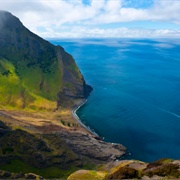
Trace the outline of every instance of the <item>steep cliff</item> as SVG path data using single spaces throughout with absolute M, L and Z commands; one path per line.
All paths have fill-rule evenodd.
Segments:
M 97 137 L 91 134 L 84 129 L 73 119 L 71 110 L 76 105 L 82 102 L 91 92 L 92 88 L 87 85 L 72 56 L 66 52 L 61 46 L 55 46 L 44 40 L 28 30 L 15 16 L 8 12 L 0 11 L 0 178 L 7 179 L 29 179 L 42 178 L 34 174 L 40 175 L 45 178 L 67 178 L 70 174 L 79 169 L 93 169 L 123 156 L 126 152 L 126 148 L 122 145 L 103 142 Z
M 72 56 L 66 52 L 61 46 L 55 46 L 31 32 L 21 23 L 19 19 L 14 16 L 10 13 L 5 11 L 0 11 L 0 85 L 1 83 L 0 92 L 0 104 L 1 108 L 17 108 L 46 109 L 56 109 L 60 107 L 71 107 L 75 104 L 77 99 L 83 99 L 88 96 L 92 89 L 90 86 L 86 85 L 85 81 L 76 64 Z

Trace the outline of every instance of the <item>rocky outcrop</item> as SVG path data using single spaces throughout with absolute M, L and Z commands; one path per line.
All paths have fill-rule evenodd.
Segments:
M 25 173 L 13 173 L 6 171 L 0 170 L 0 179 L 36 179 L 34 180 L 39 179 L 44 179 L 40 176 L 32 173 L 23 174 Z
M 179 179 L 180 177 L 180 161 L 178 160 L 166 159 L 161 159 L 155 162 L 147 163 L 135 160 L 127 160 L 117 161 L 109 163 L 98 171 L 86 170 L 80 170 L 75 172 L 68 177 L 68 180 L 73 180 L 77 179 L 81 180 L 92 179 L 106 180 L 115 179 L 141 179 L 145 180 L 154 179 L 158 180 L 160 179 L 164 180 L 169 179 Z
M 103 171 L 86 170 L 85 170 L 79 170 L 69 176 L 67 180 L 101 180 L 105 179 L 105 178 L 107 175 L 107 173 Z
M 97 138 L 92 136 L 93 135 L 78 133 L 80 132 L 74 132 L 63 131 L 55 133 L 67 144 L 68 148 L 69 149 L 70 149 L 77 154 L 82 157 L 85 157 L 90 159 L 90 161 L 95 162 L 100 164 L 103 163 L 107 163 L 107 162 L 116 160 L 116 159 L 121 157 L 126 154 L 126 148 L 120 144 L 109 143 L 99 140 L 95 139 Z
M 40 133 L 32 134 L 23 130 L 17 129 L 13 130 L 0 121 L 0 132 L 2 132 L 0 138 L 0 169 L 3 169 L 3 167 L 10 167 L 3 170 L 9 170 L 9 171 L 17 166 L 17 164 L 23 164 L 30 172 L 35 173 L 38 171 L 31 171 L 31 169 L 41 169 L 41 175 L 46 178 L 53 177 L 51 178 L 56 178 L 60 177 L 59 175 L 63 176 L 64 171 L 68 171 L 68 175 L 72 173 L 74 169 L 78 169 L 89 166 L 95 167 L 116 160 L 116 158 L 122 157 L 126 152 L 126 148 L 119 144 L 108 143 L 98 140 L 94 136 L 90 134 L 86 134 L 81 132 L 71 131 L 56 125 L 51 124 L 44 126 L 34 126 L 35 130 Z M 59 174 L 52 174 L 48 169 L 54 168 L 60 172 Z M 49 173 L 50 176 L 43 176 L 42 170 L 50 172 Z M 11 167 L 7 165 L 11 163 Z

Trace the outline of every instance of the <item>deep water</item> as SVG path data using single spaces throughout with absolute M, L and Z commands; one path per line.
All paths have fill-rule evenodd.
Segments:
M 170 39 L 151 39 L 147 40 L 141 39 L 74 39 L 68 40 L 62 39 L 60 40 L 51 40 L 52 43 L 62 45 L 66 51 L 73 55 L 78 65 L 88 84 L 92 86 L 94 90 L 86 104 L 79 109 L 77 113 L 83 123 L 84 123 L 109 142 L 121 143 L 126 146 L 131 154 L 128 158 L 132 158 L 147 161 L 153 161 L 162 158 L 169 158 L 180 159 L 180 40 Z

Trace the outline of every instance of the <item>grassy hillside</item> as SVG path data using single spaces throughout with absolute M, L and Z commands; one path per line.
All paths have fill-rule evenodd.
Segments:
M 11 108 L 21 108 L 44 109 L 56 109 L 56 104 L 57 94 L 62 86 L 62 72 L 55 61 L 51 67 L 52 72 L 43 73 L 40 68 L 36 67 L 29 67 L 28 68 L 26 64 L 22 64 L 17 68 L 9 61 L 5 59 L 0 59 L 0 94 L 1 94 L 0 98 L 1 106 Z
M 19 19 L 12 15 L 11 13 L 0 10 L 0 91 L 0 178 L 30 177 L 35 176 L 27 173 L 33 173 L 38 174 L 46 178 L 64 178 L 68 176 L 77 169 L 90 167 L 95 165 L 88 156 L 84 156 L 84 143 L 79 145 L 83 151 L 81 155 L 70 146 L 66 142 L 70 138 L 75 141 L 78 138 L 82 138 L 85 142 L 85 138 L 82 133 L 72 134 L 69 131 L 75 132 L 82 129 L 72 118 L 71 111 L 72 107 L 86 98 L 89 94 L 92 88 L 87 85 L 72 56 L 65 51 L 62 47 L 53 45 L 30 31 L 21 23 Z M 4 121 L 8 127 L 1 121 Z M 60 130 L 61 134 L 57 134 Z M 53 112 L 58 109 L 59 111 Z
M 74 100 L 81 98 L 85 98 L 92 89 L 88 90 L 89 86 L 86 85 L 82 75 L 79 70 L 72 56 L 65 52 L 63 48 L 59 46 L 55 46 L 31 32 L 25 27 L 23 25 L 18 18 L 9 13 L 4 11 L 0 11 L 0 19 L 1 23 L 0 32 L 0 85 L 1 83 L 0 92 L 0 108 L 10 109 L 15 108 L 19 109 L 25 108 L 39 110 L 47 109 L 54 110 L 60 106 L 68 104 L 68 106 L 73 106 Z

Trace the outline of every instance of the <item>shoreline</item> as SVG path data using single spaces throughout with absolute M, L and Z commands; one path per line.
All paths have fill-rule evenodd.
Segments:
M 87 100 L 88 99 L 84 100 L 80 103 L 77 105 L 71 110 L 73 118 L 84 128 L 86 129 L 84 130 L 86 130 L 91 134 L 99 138 L 101 137 L 97 134 L 97 133 L 90 129 L 90 127 L 86 126 L 80 119 L 76 113 L 76 111 L 84 105 L 87 101 Z

